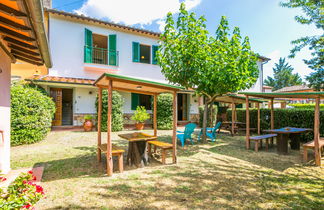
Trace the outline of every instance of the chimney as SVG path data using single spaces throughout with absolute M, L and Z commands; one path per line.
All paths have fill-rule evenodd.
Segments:
M 53 8 L 52 7 L 52 0 L 43 0 L 43 7 L 49 9 Z

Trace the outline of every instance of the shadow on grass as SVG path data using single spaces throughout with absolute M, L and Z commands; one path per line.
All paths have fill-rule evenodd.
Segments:
M 323 180 L 316 180 L 290 175 L 275 174 L 263 170 L 230 165 L 226 162 L 219 165 L 215 165 L 205 161 L 200 161 L 196 167 L 188 168 L 180 168 L 176 166 L 170 166 L 166 168 L 153 171 L 148 173 L 152 177 L 129 177 L 125 180 L 119 183 L 113 183 L 106 185 L 94 186 L 94 188 L 102 188 L 101 192 L 96 194 L 104 199 L 117 199 L 124 197 L 132 201 L 132 208 L 146 208 L 153 209 L 159 207 L 160 203 L 164 203 L 163 208 L 169 208 L 178 206 L 182 208 L 205 208 L 209 209 L 218 208 L 249 208 L 262 208 L 263 203 L 270 203 L 276 208 L 322 209 L 323 205 L 319 200 L 324 196 L 321 187 L 323 184 Z M 263 192 L 255 191 L 256 188 Z M 298 187 L 304 186 L 303 190 Z M 205 171 L 200 170 L 204 167 Z M 146 199 L 151 202 L 145 202 Z

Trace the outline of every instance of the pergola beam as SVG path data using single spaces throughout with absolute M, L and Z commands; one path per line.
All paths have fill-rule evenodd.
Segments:
M 246 149 L 249 149 L 250 147 L 250 122 L 249 107 L 249 96 L 246 95 Z
M 260 104 L 258 103 L 256 104 L 257 108 L 257 119 L 258 117 L 257 122 L 257 130 L 259 136 L 261 133 L 261 124 L 260 120 L 261 116 L 260 109 Z
M 17 51 L 31 55 L 36 56 L 40 56 L 40 54 L 36 52 L 20 47 L 14 44 L 9 44 L 8 46 L 12 49 L 16 51 Z
M 31 55 L 29 55 L 25 53 L 18 51 L 14 49 L 12 49 L 11 52 L 13 55 L 17 55 L 33 61 L 38 62 L 42 62 L 42 59 L 40 58 L 35 57 Z
M 173 163 L 176 164 L 177 162 L 177 149 L 176 138 L 177 122 L 177 93 L 175 90 L 173 93 L 173 131 L 172 142 L 173 148 L 172 153 Z
M 16 29 L 26 31 L 30 31 L 31 29 L 31 28 L 25 25 L 23 25 L 8 19 L 4 17 L 0 16 L 0 23 L 7 26 L 12 27 Z
M 231 105 L 232 109 L 232 124 L 231 128 L 232 132 L 232 137 L 234 135 L 235 129 L 234 127 L 235 125 L 234 121 L 235 123 L 235 106 L 234 99 Z
M 43 64 L 36 61 L 31 60 L 18 55 L 15 55 L 13 56 L 20 60 L 33 64 L 38 66 L 42 66 Z
M 320 124 L 320 99 L 319 97 L 315 99 L 316 103 L 315 105 L 314 120 L 314 141 L 315 159 L 315 163 L 317 166 L 321 166 L 321 152 L 319 148 L 320 130 L 319 132 Z
M 274 129 L 274 100 L 272 97 L 271 101 L 271 105 L 270 108 L 271 110 L 270 119 L 271 117 L 270 121 L 270 125 L 271 129 Z
M 153 105 L 153 122 L 154 136 L 157 136 L 157 99 L 158 95 L 156 94 L 154 94 Z
M 35 39 L 31 37 L 27 36 L 17 32 L 4 27 L 0 26 L 0 34 L 6 35 L 14 38 L 17 38 L 24 41 L 35 41 Z
M 5 5 L 0 3 L 0 11 L 1 11 L 11 16 L 23 17 L 27 17 L 27 14 L 23 12 L 19 11 Z
M 98 118 L 97 125 L 98 137 L 97 154 L 98 163 L 99 162 L 101 162 L 101 151 L 100 147 L 101 143 L 101 128 L 102 112 L 102 88 L 99 87 L 98 94 L 98 114 L 97 112 Z
M 11 37 L 5 36 L 4 39 L 6 41 L 13 44 L 20 45 L 18 46 L 34 50 L 39 48 L 36 47 L 36 46 L 20 41 Z
M 112 94 L 113 84 L 112 80 L 109 80 L 108 83 L 108 98 L 107 123 L 107 175 L 112 177 L 113 171 L 112 153 L 112 149 L 111 130 L 111 125 L 112 107 Z

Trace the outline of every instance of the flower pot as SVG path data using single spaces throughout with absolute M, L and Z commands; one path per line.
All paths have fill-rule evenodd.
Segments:
M 143 130 L 144 128 L 144 123 L 135 123 L 136 130 Z
M 86 131 L 87 132 L 92 130 L 93 124 L 91 120 L 85 120 L 85 122 L 83 124 L 84 131 Z

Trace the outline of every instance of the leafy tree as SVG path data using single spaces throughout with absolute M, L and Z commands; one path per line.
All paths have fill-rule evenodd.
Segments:
M 269 86 L 273 87 L 273 90 L 277 90 L 281 88 L 286 87 L 303 84 L 303 83 L 302 79 L 298 73 L 294 74 L 292 73 L 294 69 L 288 62 L 286 62 L 285 58 L 280 58 L 278 63 L 275 64 L 275 68 L 273 68 L 274 76 L 273 78 L 268 76 L 265 80 L 264 83 Z
M 322 31 L 322 35 L 318 35 L 302 37 L 291 42 L 295 45 L 290 53 L 290 57 L 294 57 L 299 51 L 307 46 L 311 50 L 312 58 L 308 60 L 304 60 L 305 64 L 315 71 L 305 78 L 310 84 L 310 86 L 318 90 L 324 89 L 324 67 L 324 30 L 324 0 L 289 0 L 285 2 L 281 2 L 281 6 L 291 8 L 301 8 L 305 16 L 296 16 L 295 19 L 298 23 L 308 25 L 313 24 Z
M 204 114 L 203 129 L 206 130 L 207 116 L 208 110 L 212 105 L 216 98 L 230 92 L 236 92 L 251 87 L 256 81 L 258 76 L 257 57 L 250 48 L 249 38 L 245 37 L 242 41 L 239 28 L 235 27 L 232 34 L 229 31 L 228 22 L 226 17 L 222 17 L 219 25 L 216 31 L 215 37 L 211 36 L 206 29 L 205 20 L 203 16 L 197 18 L 194 13 L 188 13 L 185 8 L 184 4 L 181 4 L 177 22 L 175 22 L 171 13 L 168 13 L 166 23 L 165 30 L 161 36 L 161 46 L 158 52 L 158 60 L 159 64 L 162 68 L 162 72 L 171 83 L 194 89 L 198 95 L 204 96 L 206 99 Z M 205 135 L 202 140 L 206 141 Z

